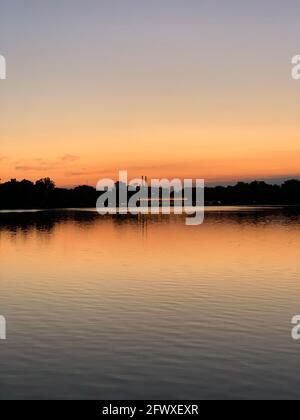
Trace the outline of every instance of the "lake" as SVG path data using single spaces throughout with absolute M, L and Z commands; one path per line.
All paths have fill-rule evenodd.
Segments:
M 7 319 L 7 341 L 0 341 L 0 399 L 191 399 L 300 398 L 300 342 L 291 339 L 291 318 L 300 312 L 300 212 L 295 208 L 232 208 L 208 208 L 204 224 L 199 226 L 185 226 L 184 216 L 101 216 L 90 210 L 26 212 L 0 212 L 0 257 L 1 261 L 0 298 L 0 313 Z

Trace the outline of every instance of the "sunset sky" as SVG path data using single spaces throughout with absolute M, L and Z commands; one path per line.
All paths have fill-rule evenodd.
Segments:
M 66 0 L 0 0 L 0 52 L 7 60 L 7 81 L 0 81 L 0 177 L 2 182 L 11 178 L 34 180 L 49 175 L 60 187 L 86 183 L 92 185 L 105 176 L 116 178 L 119 170 L 128 169 L 130 176 L 167 177 L 199 177 L 211 182 L 229 182 L 245 179 L 279 179 L 300 176 L 300 82 L 291 78 L 291 57 L 300 53 L 300 0 L 251 0 Z

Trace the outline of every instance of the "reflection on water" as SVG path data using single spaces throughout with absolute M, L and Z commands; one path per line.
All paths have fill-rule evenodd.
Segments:
M 139 216 L 103 217 L 92 211 L 61 211 L 0 214 L 0 243 L 1 277 L 0 313 L 6 317 L 8 340 L 0 343 L 0 398 L 92 398 L 96 399 L 155 398 L 300 398 L 300 342 L 291 340 L 291 317 L 300 312 L 300 212 L 296 209 L 229 209 L 215 208 L 208 211 L 203 225 L 190 227 L 184 225 L 184 216 Z

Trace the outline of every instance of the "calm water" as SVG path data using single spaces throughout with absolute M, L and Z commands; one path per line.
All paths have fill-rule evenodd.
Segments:
M 216 209 L 207 212 L 204 226 L 186 227 L 181 216 L 147 217 L 102 217 L 87 211 L 68 211 L 0 214 L 0 313 L 7 318 L 8 341 L 0 341 L 0 398 L 134 399 L 275 398 L 300 398 L 300 342 L 291 340 L 291 317 L 300 313 L 300 214 L 295 210 L 265 209 Z

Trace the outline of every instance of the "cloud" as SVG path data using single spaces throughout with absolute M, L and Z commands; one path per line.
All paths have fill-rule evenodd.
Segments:
M 73 171 L 69 171 L 65 172 L 65 176 L 70 176 L 68 177 L 77 176 L 84 176 L 102 174 L 104 174 L 108 171 L 103 170 L 99 171 L 91 170 L 93 171 L 89 170 L 81 169 L 83 170 Z
M 68 176 L 73 177 L 71 176 L 77 177 L 75 176 L 91 175 L 91 172 L 79 171 L 78 172 L 74 171 L 69 171 L 71 172 L 66 172 L 65 175 Z
M 20 160 L 15 162 L 15 170 L 20 171 L 28 171 L 26 172 L 35 171 L 50 171 L 63 168 L 67 165 L 79 159 L 81 157 L 68 154 L 62 156 L 55 161 L 49 161 L 41 158 L 37 158 L 26 160 Z
M 39 165 L 41 166 L 27 165 L 17 165 L 16 167 L 15 165 L 15 170 L 20 171 L 40 171 L 51 170 L 55 167 L 51 166 L 47 166 Z
M 78 156 L 73 155 L 69 154 L 67 154 L 61 157 L 61 159 L 62 162 L 73 162 L 81 158 Z

